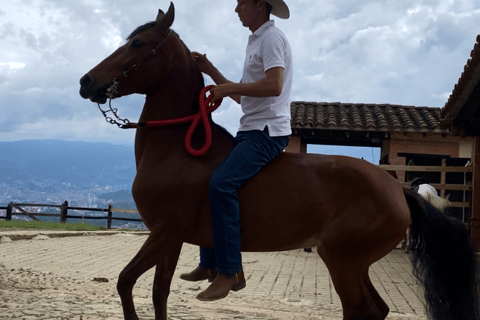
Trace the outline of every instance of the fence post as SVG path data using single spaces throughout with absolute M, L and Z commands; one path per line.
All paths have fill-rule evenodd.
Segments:
M 446 183 L 446 179 L 447 173 L 446 171 L 442 171 L 441 174 L 441 179 L 440 184 L 445 185 Z M 447 167 L 447 159 L 445 158 L 443 158 L 441 162 L 441 167 Z M 444 188 L 440 190 L 440 195 L 443 199 L 445 196 L 445 192 L 446 190 Z
M 10 202 L 7 207 L 6 214 L 6 221 L 11 221 L 12 217 L 13 209 L 13 204 L 14 203 Z
M 67 222 L 68 208 L 68 202 L 66 199 L 63 204 L 62 202 L 60 216 L 60 223 L 65 223 Z
M 109 229 L 113 228 L 112 227 L 112 215 L 113 205 L 111 204 L 109 204 L 108 210 L 107 227 Z

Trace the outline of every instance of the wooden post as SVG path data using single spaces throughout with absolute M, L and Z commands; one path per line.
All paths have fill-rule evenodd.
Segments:
M 13 209 L 13 204 L 14 203 L 10 202 L 7 207 L 6 214 L 6 221 L 11 221 L 12 217 Z
M 301 141 L 301 137 L 292 135 L 292 136 L 289 137 L 289 143 L 285 150 L 285 152 L 290 153 L 307 153 L 307 144 L 306 144 Z
M 67 222 L 68 208 L 68 202 L 66 199 L 63 204 L 62 202 L 60 216 L 60 223 L 65 223 Z
M 473 186 L 472 195 L 472 208 L 470 220 L 471 235 L 471 239 L 474 246 L 476 252 L 480 252 L 480 136 L 475 136 L 474 139 L 472 154 L 473 177 L 472 186 Z
M 443 185 L 447 184 L 446 183 L 446 172 L 444 171 L 442 171 L 441 174 L 440 184 Z M 447 160 L 448 159 L 444 158 L 441 163 L 441 167 L 446 167 L 447 165 Z M 440 191 L 440 195 L 443 199 L 445 196 L 445 189 L 441 189 Z
M 406 182 L 406 171 L 404 170 L 398 170 L 400 171 L 396 171 L 397 179 L 400 183 L 402 183 Z M 398 165 L 406 166 L 406 158 L 404 157 L 397 157 L 397 159 L 395 163 L 393 164 Z
M 109 204 L 108 210 L 107 227 L 109 229 L 113 228 L 112 227 L 112 215 L 113 205 L 111 204 Z

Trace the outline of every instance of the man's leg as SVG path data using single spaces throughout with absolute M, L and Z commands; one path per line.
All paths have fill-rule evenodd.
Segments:
M 269 137 L 267 129 L 263 131 L 257 131 L 239 132 L 236 138 L 236 145 L 227 159 L 217 167 L 211 179 L 210 186 L 210 195 L 213 232 L 215 244 L 215 252 L 217 269 L 220 274 L 211 286 L 213 288 L 219 278 L 229 279 L 235 277 L 230 283 L 239 282 L 238 275 L 241 271 L 241 277 L 243 276 L 241 259 L 240 210 L 237 191 L 242 185 L 257 173 L 264 166 L 280 153 L 282 152 L 288 143 L 288 137 L 274 138 Z M 226 294 L 224 288 L 216 288 L 221 290 L 220 296 L 215 292 L 208 292 L 208 288 L 197 297 L 202 300 L 213 300 L 225 297 L 231 288 L 227 288 Z
M 192 271 L 188 273 L 184 273 L 180 275 L 180 278 L 187 281 L 191 281 L 195 282 L 198 281 L 209 280 L 209 282 L 213 282 L 213 281 L 217 275 L 215 257 L 215 253 L 214 249 L 205 248 L 200 246 L 200 264 Z

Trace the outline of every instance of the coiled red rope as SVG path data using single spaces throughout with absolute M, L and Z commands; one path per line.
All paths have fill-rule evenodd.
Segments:
M 194 156 L 202 156 L 208 151 L 212 143 L 212 132 L 208 116 L 220 106 L 222 99 L 216 101 L 215 103 L 211 104 L 211 100 L 213 99 L 213 95 L 206 96 L 207 92 L 214 86 L 211 85 L 204 88 L 201 92 L 199 99 L 199 111 L 197 114 L 186 117 L 175 119 L 152 121 L 148 121 L 139 125 L 139 126 L 154 127 L 176 125 L 192 122 L 187 132 L 185 139 L 185 145 L 187 152 Z M 205 142 L 203 147 L 198 150 L 194 149 L 191 144 L 192 136 L 201 120 L 205 131 Z

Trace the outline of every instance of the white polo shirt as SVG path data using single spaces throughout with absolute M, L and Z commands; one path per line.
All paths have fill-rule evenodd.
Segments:
M 241 106 L 244 113 L 240 120 L 240 124 L 239 131 L 258 130 L 263 130 L 267 125 L 270 136 L 287 136 L 291 134 L 290 94 L 292 86 L 292 55 L 291 48 L 285 35 L 274 25 L 274 21 L 270 20 L 265 23 L 251 35 L 250 35 L 246 51 L 246 58 L 241 83 L 253 83 L 266 78 L 266 71 L 272 68 L 279 67 L 284 69 L 284 81 L 281 95 L 277 97 L 260 98 L 243 96 L 241 98 Z

